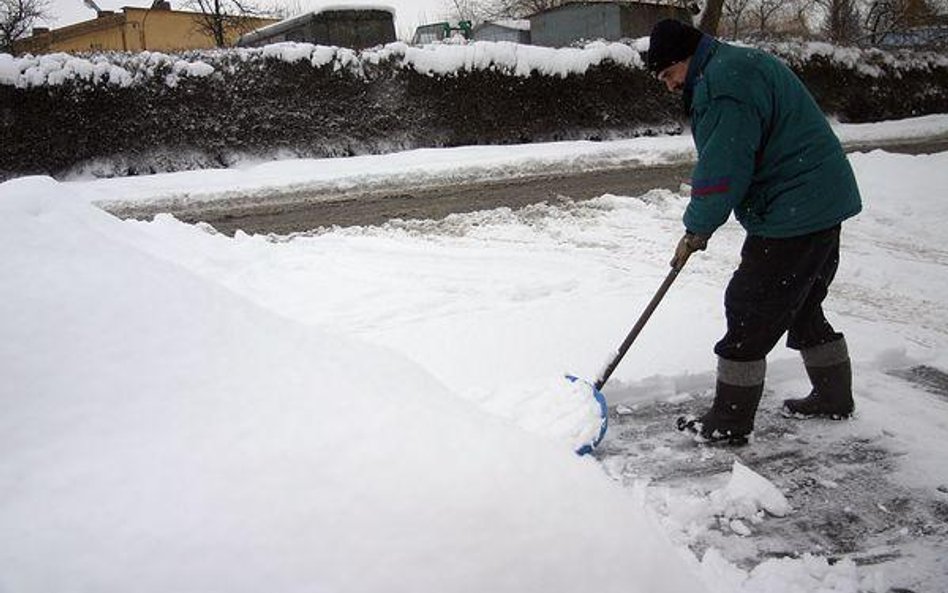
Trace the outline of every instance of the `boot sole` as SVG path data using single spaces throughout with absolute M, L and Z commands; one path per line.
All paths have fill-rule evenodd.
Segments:
M 690 434 L 695 442 L 701 444 L 731 446 L 743 446 L 749 444 L 749 435 L 737 435 L 729 434 L 713 435 L 709 437 L 702 435 L 695 425 L 695 420 L 687 417 L 680 417 L 676 419 L 676 427 L 679 431 Z
M 782 407 L 780 412 L 783 417 L 790 419 L 800 420 L 815 419 L 825 419 L 835 421 L 841 421 L 850 419 L 853 414 L 852 412 L 843 414 L 841 413 L 822 413 L 806 414 L 798 412 L 793 412 Z
M 697 434 L 695 440 L 701 444 L 732 447 L 739 447 L 749 445 L 749 436 L 733 436 L 729 435 L 724 437 L 710 439 L 703 437 Z

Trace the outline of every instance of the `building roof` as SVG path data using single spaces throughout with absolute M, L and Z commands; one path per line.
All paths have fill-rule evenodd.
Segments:
M 665 6 L 679 8 L 685 8 L 676 3 L 669 1 L 655 1 L 651 2 L 642 0 L 568 0 L 559 5 L 538 11 L 528 16 L 528 18 L 570 7 L 600 4 L 607 4 L 625 6 Z
M 499 20 L 487 21 L 480 24 L 479 27 L 490 25 L 498 26 L 503 28 L 524 31 L 529 31 L 531 27 L 530 21 L 527 19 L 503 19 Z
M 240 43 L 251 43 L 259 39 L 273 36 L 296 28 L 318 18 L 321 14 L 341 12 L 385 12 L 391 14 L 394 18 L 395 12 L 393 8 L 386 6 L 354 5 L 335 5 L 325 7 L 294 16 L 272 24 L 256 29 L 241 36 Z
M 323 12 L 352 11 L 370 11 L 389 12 L 394 18 L 395 14 L 395 10 L 392 6 L 384 5 L 350 4 L 335 4 L 322 7 L 314 10 L 313 13 L 316 14 Z
M 112 11 L 100 11 L 97 17 L 46 31 L 39 35 L 53 35 L 60 39 L 69 38 L 75 35 L 81 35 L 92 31 L 104 29 L 125 23 L 129 12 L 147 12 L 155 10 L 148 7 L 138 6 L 123 6 L 120 12 Z M 197 16 L 203 14 L 198 12 L 167 9 L 158 9 L 166 12 L 180 14 L 191 14 Z
M 133 13 L 167 14 L 201 16 L 200 12 L 176 10 L 172 10 L 167 3 L 161 3 L 165 6 L 144 7 L 140 6 L 127 6 L 121 8 L 121 12 L 109 11 L 100 11 L 97 17 L 92 19 L 41 32 L 37 32 L 31 36 L 15 40 L 14 44 L 18 51 L 42 53 L 57 44 L 65 43 L 85 35 L 96 33 L 115 28 L 125 27 L 130 21 L 129 15 Z M 249 15 L 244 18 L 252 22 L 258 21 L 273 20 L 266 17 Z M 138 17 L 132 16 L 131 21 L 135 21 Z

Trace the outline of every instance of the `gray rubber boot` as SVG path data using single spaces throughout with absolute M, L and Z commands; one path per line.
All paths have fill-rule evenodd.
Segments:
M 783 408 L 784 415 L 797 418 L 807 418 L 818 417 L 839 420 L 849 418 L 855 409 L 852 394 L 852 378 L 851 363 L 845 338 L 822 345 L 801 351 L 805 366 L 812 385 L 811 393 L 805 398 L 789 399 L 784 401 Z
M 719 358 L 715 397 L 711 409 L 699 417 L 689 416 L 678 417 L 676 423 L 678 430 L 691 433 L 699 440 L 709 442 L 724 442 L 731 445 L 742 445 L 747 443 L 749 435 L 753 432 L 756 413 L 763 391 L 766 363 L 764 359 L 748 362 L 740 362 Z

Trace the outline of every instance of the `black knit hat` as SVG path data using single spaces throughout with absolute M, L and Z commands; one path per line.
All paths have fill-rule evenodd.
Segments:
M 653 73 L 658 73 L 668 67 L 693 55 L 703 35 L 701 31 L 678 20 L 667 19 L 661 21 L 654 26 L 651 32 L 649 49 L 647 55 L 647 67 Z

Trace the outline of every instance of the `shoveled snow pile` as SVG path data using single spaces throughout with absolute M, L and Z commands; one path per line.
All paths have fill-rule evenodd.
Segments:
M 474 389 L 465 395 L 488 411 L 509 419 L 525 429 L 569 445 L 578 450 L 595 442 L 599 435 L 603 417 L 600 405 L 595 398 L 592 385 L 584 380 L 570 381 L 566 376 L 554 377 L 540 381 L 508 385 L 497 391 Z
M 735 461 L 723 484 L 706 493 L 684 492 L 660 486 L 652 487 L 653 504 L 660 509 L 666 526 L 673 533 L 685 534 L 686 539 L 715 527 L 738 536 L 747 536 L 769 516 L 784 517 L 793 511 L 787 499 L 777 486 L 742 463 Z M 658 450 L 658 455 L 669 455 L 670 451 Z
M 427 372 L 394 351 L 290 321 L 141 248 L 148 240 L 140 226 L 126 224 L 88 205 L 72 203 L 63 186 L 47 178 L 27 178 L 0 185 L 0 281 L 5 291 L 0 303 L 0 527 L 0 590 L 21 593 L 71 590 L 104 591 L 580 591 L 702 592 L 695 560 L 671 545 L 650 514 L 601 472 L 597 464 L 553 440 L 534 436 L 457 398 Z

